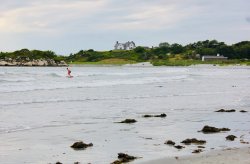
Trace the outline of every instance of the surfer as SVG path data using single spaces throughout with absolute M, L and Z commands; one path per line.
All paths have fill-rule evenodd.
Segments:
M 71 75 L 71 71 L 68 67 L 67 69 L 68 77 L 72 77 Z

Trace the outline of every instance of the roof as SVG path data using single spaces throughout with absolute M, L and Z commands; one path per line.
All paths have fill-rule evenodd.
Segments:
M 221 59 L 225 59 L 229 57 L 219 56 L 201 56 L 204 58 L 212 58 Z

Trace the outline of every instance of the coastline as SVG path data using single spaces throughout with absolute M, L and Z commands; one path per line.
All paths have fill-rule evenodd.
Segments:
M 165 164 L 169 163 L 174 164 L 222 164 L 228 163 L 233 164 L 249 164 L 250 162 L 250 146 L 245 146 L 247 147 L 235 148 L 230 148 L 219 150 L 213 150 L 209 152 L 205 153 L 189 155 L 188 156 L 172 157 L 165 158 L 147 161 L 148 162 L 138 162 L 138 164 Z

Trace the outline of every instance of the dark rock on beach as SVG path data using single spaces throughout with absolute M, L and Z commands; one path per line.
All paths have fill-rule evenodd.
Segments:
M 205 144 L 207 142 L 204 140 L 198 140 L 195 138 L 191 138 L 193 139 L 187 139 L 182 141 L 181 143 L 183 143 L 187 145 L 194 144 L 199 144 L 197 145 L 201 144 Z
M 197 149 L 192 152 L 193 153 L 198 153 L 202 152 L 202 149 Z
M 206 133 L 217 133 L 223 131 L 230 131 L 230 129 L 226 128 L 220 128 L 212 127 L 205 125 L 207 126 L 204 126 L 202 130 L 201 131 L 201 132 Z
M 123 163 L 119 160 L 117 160 L 111 163 L 112 164 L 121 164 Z
M 237 137 L 233 135 L 228 135 L 226 138 L 227 140 L 234 141 L 235 137 L 236 139 Z
M 134 119 L 126 119 L 124 120 L 120 122 L 117 123 L 133 123 L 138 122 Z
M 202 146 L 198 146 L 196 147 L 204 149 L 206 147 Z
M 160 88 L 164 86 L 158 86 L 156 87 L 160 87 Z
M 167 116 L 165 113 L 163 113 L 159 115 L 144 115 L 142 116 L 146 118 L 151 117 L 159 117 L 163 118 Z
M 168 140 L 163 144 L 171 145 L 175 145 L 175 141 L 174 143 L 172 140 Z
M 91 143 L 87 144 L 81 141 L 80 142 L 76 142 L 70 147 L 76 150 L 80 150 L 85 149 L 88 147 L 92 147 L 94 145 Z
M 63 164 L 61 162 L 57 162 L 54 164 Z
M 176 147 L 174 148 L 181 149 L 186 147 L 179 145 L 178 145 L 173 147 Z
M 248 111 L 242 110 L 239 112 L 244 113 Z
M 247 142 L 242 139 L 241 138 L 240 143 L 245 144 L 249 144 L 249 142 Z
M 110 164 L 120 164 L 130 162 L 138 158 L 138 157 L 131 156 L 127 154 L 123 153 L 118 153 L 118 160 L 115 161 Z
M 236 110 L 235 109 L 227 110 L 223 109 L 221 109 L 217 111 L 214 112 L 235 112 Z
M 155 117 L 152 115 L 150 115 L 146 114 L 148 115 L 144 115 L 142 116 L 146 118 L 151 117 Z
M 163 113 L 159 115 L 155 115 L 154 117 L 159 117 L 163 118 L 167 116 L 165 113 Z

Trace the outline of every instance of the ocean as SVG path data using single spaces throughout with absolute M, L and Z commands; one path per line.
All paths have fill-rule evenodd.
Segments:
M 136 67 L 124 66 L 84 66 L 84 67 L 71 67 L 73 78 L 66 78 L 67 70 L 63 67 L 0 67 L 0 163 L 7 164 L 42 164 L 60 162 L 68 164 L 76 162 L 98 164 L 110 163 L 117 159 L 117 153 L 121 152 L 140 157 L 133 163 L 138 163 L 158 158 L 188 155 L 197 148 L 197 145 L 190 145 L 181 150 L 164 144 L 165 140 L 172 140 L 179 144 L 183 139 L 194 138 L 206 140 L 207 142 L 203 151 L 207 152 L 216 149 L 222 149 L 246 146 L 239 140 L 250 141 L 250 68 L 237 66 L 222 67 L 214 66 L 172 67 L 162 67 L 140 66 Z M 204 134 L 199 132 L 205 125 L 230 128 L 232 131 L 213 134 Z M 78 151 L 70 147 L 75 141 L 83 141 L 87 143 L 93 143 L 93 147 Z M 167 113 L 167 118 L 143 118 L 143 114 L 155 114 Z M 115 123 L 128 118 L 137 119 L 135 124 L 125 124 Z M 234 113 L 218 113 L 213 111 L 221 109 L 236 109 Z M 235 141 L 227 141 L 225 137 L 231 134 L 238 136 Z M 248 113 L 241 113 L 240 110 L 246 110 Z

